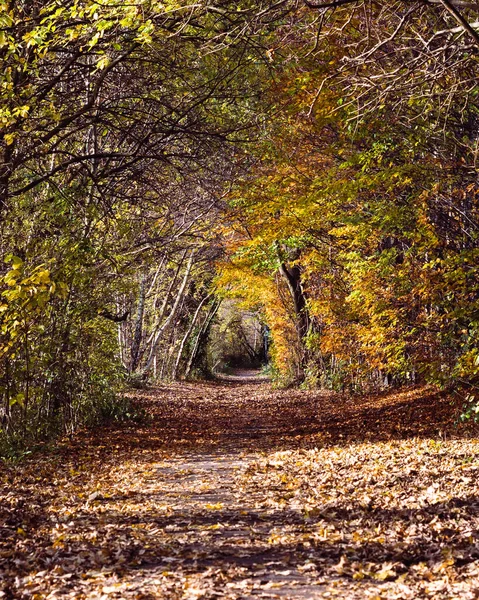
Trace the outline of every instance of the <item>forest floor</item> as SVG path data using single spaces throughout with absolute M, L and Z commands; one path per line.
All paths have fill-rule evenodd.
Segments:
M 424 386 L 399 392 L 354 398 L 331 393 L 272 389 L 268 383 L 247 376 L 209 383 L 182 383 L 136 392 L 137 402 L 148 411 L 151 420 L 141 425 L 125 425 L 84 432 L 17 465 L 0 466 L 0 598 L 41 599 L 304 599 L 327 598 L 358 599 L 479 598 L 479 441 L 473 431 L 454 425 L 458 407 L 452 399 Z

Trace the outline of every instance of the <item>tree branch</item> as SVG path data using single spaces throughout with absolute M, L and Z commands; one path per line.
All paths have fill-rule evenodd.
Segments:
M 479 46 L 479 34 L 473 27 L 459 11 L 450 0 L 440 0 L 440 2 L 444 7 L 456 20 L 463 28 L 467 32 L 468 32 L 478 46 Z
M 316 9 L 333 8 L 343 5 L 355 3 L 362 1 L 363 0 L 333 0 L 329 2 L 321 3 L 317 4 L 313 3 L 309 0 L 303 0 L 305 5 L 312 9 Z

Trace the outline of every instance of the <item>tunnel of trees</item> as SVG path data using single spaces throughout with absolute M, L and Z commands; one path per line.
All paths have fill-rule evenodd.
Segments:
M 230 300 L 222 303 L 205 348 L 208 359 L 204 371 L 208 373 L 227 373 L 232 370 L 244 369 L 248 370 L 259 370 L 268 368 L 268 330 L 258 314 L 242 309 L 240 304 Z
M 262 367 L 267 361 L 277 384 L 298 384 L 353 391 L 426 381 L 442 386 L 460 386 L 474 411 L 479 370 L 478 183 L 479 121 L 478 96 L 479 8 L 461 0 L 396 0 L 389 2 L 280 0 L 276 2 L 214 0 L 206 2 L 139 0 L 128 3 L 112 0 L 22 1 L 0 0 L 1 107 L 0 230 L 0 436 L 4 443 L 71 432 L 81 424 L 94 422 L 114 406 L 116 395 L 127 384 L 202 377 L 229 366 Z

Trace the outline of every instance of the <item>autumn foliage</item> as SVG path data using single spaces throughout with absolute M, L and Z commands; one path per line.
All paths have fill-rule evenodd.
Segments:
M 1 107 L 0 172 L 0 425 L 5 448 L 63 433 L 117 414 L 118 392 L 129 385 L 144 386 L 147 381 L 210 376 L 221 361 L 214 338 L 221 301 L 230 296 L 258 319 L 268 347 L 270 371 L 276 382 L 352 391 L 425 381 L 458 388 L 474 409 L 478 369 L 477 206 L 477 10 L 471 5 L 342 2 L 332 6 L 300 1 L 190 4 L 141 0 L 134 3 L 53 0 L 49 2 L 0 2 Z
M 351 390 L 424 380 L 446 385 L 456 382 L 474 387 L 479 363 L 477 344 L 477 249 L 478 189 L 471 177 L 472 146 L 467 119 L 473 119 L 474 107 L 466 108 L 458 127 L 462 132 L 462 146 L 452 136 L 438 137 L 419 97 L 398 115 L 389 104 L 381 105 L 374 114 L 357 115 L 347 91 L 325 74 L 331 71 L 304 59 L 293 66 L 286 61 L 273 91 L 275 102 L 283 108 L 271 128 L 271 137 L 258 149 L 259 162 L 230 195 L 231 200 L 226 238 L 229 259 L 222 264 L 220 280 L 225 289 L 248 299 L 251 306 L 260 303 L 276 344 L 273 359 L 282 380 L 305 381 L 309 384 Z M 283 276 L 286 269 L 297 271 L 297 287 L 305 305 L 299 310 L 289 280 Z M 319 55 L 331 65 L 342 58 L 334 44 Z M 307 322 L 305 331 L 297 332 L 301 318 Z M 318 86 L 323 86 L 320 96 L 313 96 Z

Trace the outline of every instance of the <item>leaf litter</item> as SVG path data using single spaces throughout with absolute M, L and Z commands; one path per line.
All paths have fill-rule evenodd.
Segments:
M 136 392 L 136 402 L 150 414 L 149 423 L 86 431 L 17 465 L 3 465 L 0 470 L 0 599 L 152 599 L 341 598 L 354 599 L 477 598 L 479 594 L 479 499 L 476 482 L 479 469 L 479 443 L 471 426 L 455 425 L 457 406 L 450 398 L 427 387 L 357 398 L 317 391 L 273 390 L 268 384 L 224 382 L 193 384 L 182 383 Z

